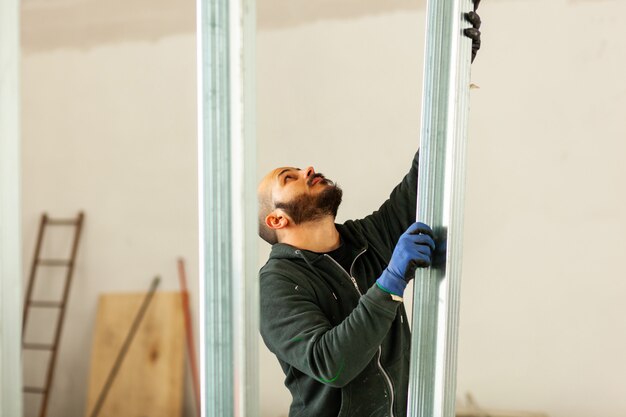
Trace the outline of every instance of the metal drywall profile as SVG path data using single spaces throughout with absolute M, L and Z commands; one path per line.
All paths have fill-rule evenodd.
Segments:
M 0 5 L 0 416 L 22 416 L 21 325 L 21 292 L 22 276 L 21 272 L 20 197 L 20 157 L 19 106 L 19 0 L 1 0 Z
M 257 380 L 258 298 L 256 250 L 256 157 L 254 127 L 254 54 L 255 0 L 197 0 L 199 166 L 200 234 L 201 345 L 201 378 L 203 415 L 210 417 L 252 416 L 258 415 L 258 385 Z
M 465 147 L 469 106 L 471 41 L 461 33 L 470 26 L 463 16 L 472 9 L 472 0 L 429 0 L 427 5 L 426 46 L 423 91 L 417 212 L 417 219 L 432 226 L 438 246 L 434 267 L 417 270 L 414 289 L 413 325 L 408 416 L 453 417 L 455 410 L 457 345 L 461 267 L 465 160 Z

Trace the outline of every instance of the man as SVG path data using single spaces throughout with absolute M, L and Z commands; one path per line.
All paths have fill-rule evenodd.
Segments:
M 430 267 L 435 246 L 431 230 L 426 224 L 414 223 L 419 155 L 418 151 L 408 173 L 377 211 L 362 219 L 338 224 L 334 223 L 343 190 L 311 167 L 304 169 L 285 167 L 272 170 L 259 184 L 259 235 L 273 246 L 269 259 L 260 272 L 261 333 L 267 346 L 277 357 L 286 376 L 285 383 L 293 397 L 289 416 L 331 417 L 406 416 L 410 347 L 410 331 L 402 299 L 404 289 L 418 267 Z M 473 57 L 480 44 L 480 18 L 474 13 L 468 17 L 476 29 L 467 35 L 473 39 Z

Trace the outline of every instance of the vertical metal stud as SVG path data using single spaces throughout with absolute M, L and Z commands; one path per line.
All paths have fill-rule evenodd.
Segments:
M 2 0 L 0 4 L 0 416 L 22 416 L 21 323 L 21 289 L 22 279 L 21 270 L 20 199 L 19 102 L 19 0 Z
M 471 41 L 463 35 L 463 29 L 470 27 L 463 15 L 471 10 L 471 0 L 429 0 L 427 8 L 426 45 L 423 96 L 417 219 L 432 226 L 438 243 L 438 264 L 431 268 L 419 270 L 416 275 L 414 291 L 413 326 L 410 381 L 409 388 L 409 416 L 453 417 L 455 413 L 457 346 L 462 246 L 463 209 L 465 176 L 465 149 L 469 104 Z
M 256 249 L 256 209 L 254 113 L 254 47 L 255 9 L 253 0 L 198 0 L 197 10 L 198 14 L 199 143 L 200 201 L 201 295 L 203 355 L 202 362 L 203 411 L 205 416 L 255 416 L 258 408 L 257 365 L 258 299 Z
M 238 52 L 232 56 L 240 62 L 239 89 L 233 97 L 241 102 L 241 118 L 234 124 L 239 128 L 240 134 L 236 136 L 234 150 L 237 157 L 234 168 L 239 194 L 234 198 L 235 212 L 239 233 L 234 233 L 238 238 L 234 242 L 235 265 L 238 265 L 236 274 L 238 278 L 236 292 L 239 304 L 238 324 L 236 328 L 236 340 L 240 340 L 235 351 L 236 379 L 240 383 L 239 394 L 236 398 L 237 416 L 254 417 L 259 416 L 259 367 L 258 358 L 259 318 L 260 314 L 257 245 L 258 241 L 257 207 L 256 148 L 256 97 L 254 93 L 256 84 L 256 0 L 241 0 L 238 4 L 239 8 L 237 13 L 230 16 L 238 18 L 231 24 L 240 23 L 240 36 L 231 43 L 231 50 Z

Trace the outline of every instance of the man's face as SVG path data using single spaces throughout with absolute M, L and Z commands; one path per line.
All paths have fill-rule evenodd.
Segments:
M 280 168 L 274 171 L 275 176 L 272 194 L 274 206 L 281 209 L 297 224 L 318 219 L 328 215 L 335 217 L 342 198 L 342 190 L 336 185 L 321 174 L 314 171 L 313 166 L 303 170 L 296 168 Z

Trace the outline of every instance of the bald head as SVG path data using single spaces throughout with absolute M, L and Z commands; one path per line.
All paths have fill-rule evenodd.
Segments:
M 335 219 L 342 196 L 342 191 L 338 186 L 310 167 L 303 169 L 288 167 L 281 167 L 273 170 L 266 175 L 260 183 L 257 191 L 259 207 L 258 220 L 258 231 L 261 238 L 272 245 L 279 242 L 283 236 L 292 235 L 302 229 L 297 226 L 327 217 Z

